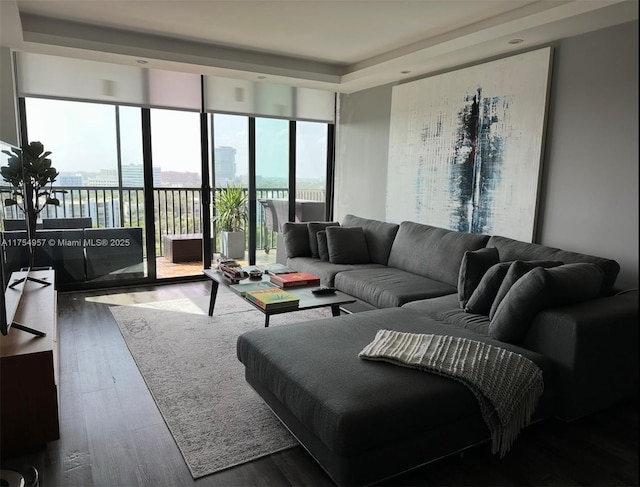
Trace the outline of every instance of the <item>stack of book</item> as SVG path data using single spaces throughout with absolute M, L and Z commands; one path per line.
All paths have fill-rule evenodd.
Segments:
M 221 260 L 218 264 L 218 269 L 224 276 L 228 278 L 233 282 L 238 282 L 242 279 L 249 277 L 248 273 L 234 260 Z
M 274 288 L 270 289 L 262 289 L 253 291 L 249 291 L 244 294 L 245 298 L 260 307 L 266 311 L 275 310 L 282 310 L 287 309 L 294 310 L 298 308 L 299 302 L 299 298 L 279 288 Z
M 270 280 L 271 282 L 281 288 L 285 288 L 303 286 L 320 286 L 320 278 L 309 273 L 301 272 L 295 272 L 293 273 L 271 275 Z

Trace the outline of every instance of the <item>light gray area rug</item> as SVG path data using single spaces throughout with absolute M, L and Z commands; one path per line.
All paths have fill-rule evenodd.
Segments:
M 184 299 L 127 306 L 110 307 L 128 347 L 157 405 L 183 456 L 194 479 L 297 445 L 296 441 L 244 379 L 244 367 L 236 358 L 236 339 L 243 332 L 264 327 L 264 315 L 227 290 L 220 288 L 213 317 L 207 316 L 208 298 Z M 281 314 L 271 317 L 270 327 L 314 319 L 331 317 L 330 308 Z

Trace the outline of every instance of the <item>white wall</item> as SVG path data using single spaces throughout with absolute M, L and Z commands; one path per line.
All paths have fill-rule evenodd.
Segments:
M 554 47 L 554 60 L 546 145 L 539 205 L 536 241 L 543 244 L 615 259 L 622 267 L 616 286 L 638 288 L 638 21 L 559 41 Z M 387 158 L 392 84 L 381 87 L 341 96 L 337 126 L 336 149 L 336 191 L 334 218 L 339 221 L 347 213 L 385 220 Z

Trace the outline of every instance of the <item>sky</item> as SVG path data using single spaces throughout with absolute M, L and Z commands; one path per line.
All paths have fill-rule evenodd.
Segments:
M 27 98 L 26 103 L 28 135 L 30 141 L 40 140 L 52 153 L 50 157 L 55 168 L 62 172 L 97 172 L 102 168 L 115 169 L 117 158 L 117 136 L 114 105 Z M 151 109 L 152 153 L 154 164 L 164 171 L 179 171 L 200 172 L 200 134 L 199 113 L 160 109 Z M 256 118 L 256 159 L 258 175 L 265 177 L 286 177 L 288 156 L 288 120 Z M 326 123 L 298 122 L 297 127 L 297 173 L 300 178 L 324 178 L 326 163 Z M 237 175 L 247 174 L 248 164 L 248 117 L 242 116 L 215 114 L 215 146 L 231 146 L 236 148 Z M 120 124 L 122 164 L 142 164 L 141 111 L 135 107 L 120 107 Z

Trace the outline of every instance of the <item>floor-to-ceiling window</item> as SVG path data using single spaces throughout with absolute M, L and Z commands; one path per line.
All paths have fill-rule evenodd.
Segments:
M 151 109 L 150 117 L 155 235 L 155 245 L 157 258 L 162 260 L 161 265 L 157 266 L 157 278 L 163 278 L 202 274 L 202 239 L 201 158 L 199 113 L 164 109 Z
M 245 263 L 272 262 L 276 257 L 281 226 L 285 220 L 299 217 L 293 203 L 311 202 L 323 208 L 331 178 L 327 170 L 332 139 L 335 98 L 332 93 L 258 81 L 245 81 L 28 53 L 15 53 L 23 125 L 30 140 L 41 139 L 52 153 L 52 161 L 61 173 L 56 184 L 59 189 L 68 188 L 59 207 L 47 209 L 47 218 L 90 217 L 94 229 L 138 228 L 144 257 L 144 271 L 135 278 L 148 279 L 201 274 L 202 266 L 217 258 L 220 251 L 213 204 L 216 194 L 228 184 L 241 185 L 250 201 L 250 221 L 246 224 Z M 126 277 L 126 273 L 112 275 L 116 283 Z M 313 215 L 315 219 L 323 219 L 328 210 Z M 280 207 L 279 219 L 272 210 L 275 203 Z M 13 210 L 2 207 L 5 217 Z M 210 246 L 211 255 L 201 253 Z

